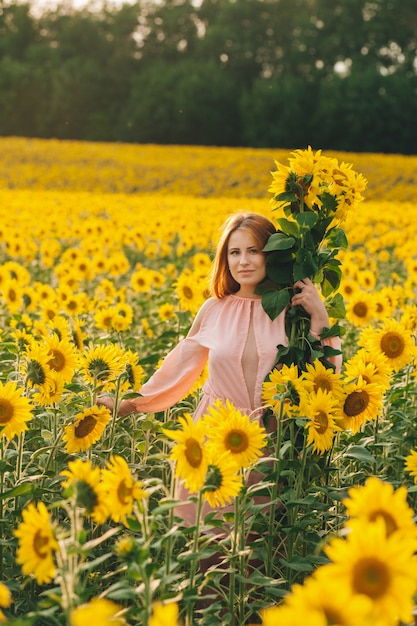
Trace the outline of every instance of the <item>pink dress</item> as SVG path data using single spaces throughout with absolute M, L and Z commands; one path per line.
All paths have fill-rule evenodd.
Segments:
M 194 384 L 208 361 L 208 377 L 203 389 L 204 394 L 195 413 L 195 418 L 204 414 L 208 406 L 218 399 L 222 401 L 229 400 L 237 408 L 248 413 L 261 408 L 262 383 L 275 361 L 278 344 L 287 344 L 284 321 L 284 313 L 272 321 L 263 309 L 260 298 L 244 298 L 237 295 L 229 295 L 221 299 L 213 299 L 209 302 L 197 331 L 183 339 L 166 357 L 162 365 L 140 389 L 141 397 L 131 400 L 138 412 L 155 412 L 167 409 L 184 397 Z
M 261 398 L 262 383 L 275 362 L 278 344 L 288 345 L 285 330 L 285 311 L 272 321 L 262 308 L 261 298 L 246 298 L 235 295 L 228 295 L 221 299 L 213 299 L 206 303 L 199 327 L 188 334 L 165 358 L 162 365 L 140 389 L 141 397 L 130 400 L 138 412 L 156 412 L 165 410 L 186 396 L 202 372 L 208 360 L 208 377 L 203 389 L 203 396 L 194 414 L 194 419 L 202 416 L 210 405 L 218 399 L 222 401 L 229 400 L 238 409 L 256 419 L 260 418 L 264 411 Z M 188 524 L 195 524 L 195 504 L 187 501 L 189 493 L 181 484 L 176 495 L 182 502 L 176 513 Z M 261 481 L 262 477 L 258 472 L 252 471 L 248 479 L 248 484 Z M 233 510 L 233 505 L 217 509 L 217 515 Z M 212 510 L 206 501 L 201 512 L 203 516 Z M 335 348 L 337 342 L 331 341 Z

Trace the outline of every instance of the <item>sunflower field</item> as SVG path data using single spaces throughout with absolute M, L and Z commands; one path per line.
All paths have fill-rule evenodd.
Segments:
M 0 137 L 0 341 L 1 363 L 0 394 L 0 621 L 18 626 L 142 625 L 147 626 L 277 624 L 281 626 L 393 626 L 416 623 L 417 573 L 416 549 L 417 435 L 416 381 L 417 277 L 417 156 L 336 153 L 329 155 L 350 164 L 366 179 L 365 199 L 345 220 L 347 244 L 340 252 L 342 275 L 338 291 L 345 304 L 338 321 L 342 332 L 343 362 L 341 373 L 313 361 L 302 374 L 286 365 L 264 384 L 265 407 L 280 417 L 277 433 L 268 434 L 229 404 L 219 404 L 197 424 L 192 419 L 205 379 L 205 370 L 187 396 L 164 413 L 119 415 L 96 402 L 99 395 L 108 394 L 118 400 L 139 395 L 142 383 L 159 367 L 166 354 L 185 336 L 196 312 L 208 296 L 208 277 L 220 226 L 229 214 L 252 210 L 273 219 L 269 190 L 274 162 L 288 160 L 287 151 L 226 148 L 107 144 Z M 178 481 L 185 481 L 198 513 L 204 502 L 231 505 L 222 522 L 211 514 L 186 525 L 176 497 Z M 260 473 L 263 480 L 245 481 L 250 472 Z

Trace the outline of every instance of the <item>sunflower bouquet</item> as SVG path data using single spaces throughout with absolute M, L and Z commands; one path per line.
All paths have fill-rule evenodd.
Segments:
M 343 226 L 347 217 L 363 199 L 362 193 L 366 187 L 367 181 L 362 175 L 354 171 L 351 164 L 341 163 L 335 158 L 322 155 L 321 150 L 314 152 L 309 146 L 307 150 L 297 150 L 292 153 L 288 167 L 276 161 L 277 170 L 272 172 L 273 180 L 268 190 L 274 195 L 271 201 L 273 210 L 277 212 L 276 220 L 279 230 L 270 237 L 264 249 L 267 254 L 267 278 L 260 288 L 263 307 L 271 319 L 277 317 L 289 304 L 294 291 L 293 285 L 296 281 L 307 278 L 320 285 L 329 315 L 336 319 L 344 318 L 345 312 L 342 294 L 337 293 L 342 274 L 337 255 L 340 249 L 347 247 L 347 239 Z M 334 350 L 310 334 L 308 316 L 301 306 L 288 310 L 286 317 L 288 346 L 279 345 L 276 363 L 297 364 L 301 370 L 305 370 L 306 363 L 311 362 L 318 358 L 328 365 Z M 337 323 L 330 329 L 324 329 L 320 340 L 340 335 L 341 329 Z

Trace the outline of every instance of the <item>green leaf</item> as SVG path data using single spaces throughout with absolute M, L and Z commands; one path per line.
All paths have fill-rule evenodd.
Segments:
M 365 447 L 358 445 L 352 445 L 344 454 L 345 457 L 352 458 L 359 461 L 372 464 L 376 462 L 375 458 Z
M 334 227 L 328 231 L 328 233 L 326 237 L 329 247 L 336 248 L 341 248 L 346 249 L 348 246 L 348 242 L 347 237 L 345 232 L 342 228 L 338 227 Z
M 286 250 L 292 247 L 295 243 L 295 238 L 287 235 L 285 233 L 279 232 L 271 235 L 262 251 L 266 252 L 278 250 Z
M 303 248 L 298 250 L 296 256 L 296 260 L 294 264 L 294 282 L 306 278 L 306 277 L 311 278 L 314 276 L 318 268 L 317 264 L 313 258 L 311 251 Z
M 274 200 L 278 202 L 296 202 L 297 198 L 295 194 L 290 192 L 283 192 L 274 197 Z
M 10 498 L 16 497 L 29 494 L 32 493 L 32 485 L 27 483 L 23 483 L 19 485 L 6 492 L 2 493 L 0 496 L 0 500 Z
M 300 232 L 303 233 L 310 231 L 317 224 L 318 218 L 317 213 L 310 211 L 305 211 L 307 212 L 299 213 L 295 218 L 300 227 Z
M 266 270 L 269 278 L 275 283 L 279 285 L 292 285 L 294 281 L 293 274 L 293 262 L 285 263 L 277 263 L 271 264 L 267 262 Z
M 326 302 L 326 308 L 328 312 L 329 316 L 338 319 L 344 319 L 346 315 L 346 311 L 342 294 L 337 293 L 330 301 Z
M 329 267 L 325 266 L 322 270 L 323 274 L 323 278 L 321 284 L 322 292 L 325 297 L 327 297 L 339 287 L 342 274 L 340 267 Z
M 277 221 L 281 229 L 285 234 L 295 236 L 293 237 L 298 238 L 300 233 L 298 223 L 293 220 L 289 220 L 285 218 L 278 218 Z
M 265 292 L 262 296 L 262 305 L 266 313 L 267 313 L 271 320 L 273 320 L 285 309 L 288 304 L 290 300 L 290 295 L 288 289 L 282 289 L 278 291 L 269 291 Z

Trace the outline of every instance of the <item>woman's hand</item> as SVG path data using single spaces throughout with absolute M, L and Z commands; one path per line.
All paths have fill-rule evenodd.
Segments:
M 305 278 L 296 282 L 294 288 L 301 290 L 293 296 L 291 300 L 291 305 L 294 306 L 301 305 L 310 316 L 310 329 L 313 334 L 320 335 L 324 327 L 329 327 L 329 318 L 323 302 L 314 284 L 309 278 Z
M 122 400 L 119 405 L 117 415 L 121 417 L 124 417 L 136 411 L 136 407 L 131 401 L 127 400 Z M 114 398 L 104 395 L 98 397 L 96 401 L 97 404 L 106 406 L 112 414 L 114 410 Z

